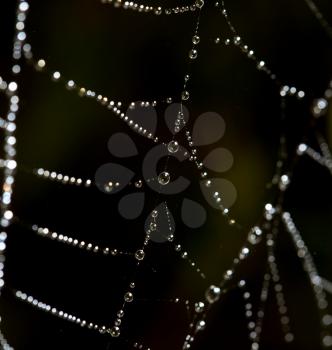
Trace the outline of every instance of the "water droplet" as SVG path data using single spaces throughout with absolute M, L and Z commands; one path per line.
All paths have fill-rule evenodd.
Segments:
M 221 290 L 219 287 L 212 285 L 206 290 L 205 294 L 206 300 L 211 304 L 215 303 L 220 298 Z
M 323 98 L 322 98 L 315 100 L 312 109 L 313 116 L 317 118 L 325 114 L 327 110 L 328 104 L 327 100 Z
M 150 225 L 150 229 L 151 231 L 155 231 L 157 228 L 157 224 L 155 222 L 151 222 Z
M 200 41 L 200 37 L 198 35 L 194 35 L 196 36 L 193 36 L 192 41 L 193 44 L 197 45 Z
M 265 62 L 264 61 L 260 61 L 257 65 L 257 67 L 260 71 L 261 70 L 265 67 Z
M 251 49 L 248 53 L 248 57 L 250 58 L 254 56 L 254 51 L 252 50 Z
M 124 315 L 124 309 L 123 311 L 122 309 L 117 312 L 117 317 L 122 318 Z
M 198 55 L 198 51 L 195 49 L 193 49 L 189 51 L 189 58 L 192 59 L 196 59 Z
M 279 182 L 279 186 L 280 190 L 284 191 L 285 190 L 286 190 L 290 183 L 290 179 L 288 175 L 286 174 L 285 174 L 281 176 Z
M 137 188 L 141 188 L 143 184 L 141 179 L 140 181 L 139 179 L 139 181 L 135 182 L 135 187 Z
M 118 337 L 120 334 L 120 328 L 116 326 L 115 326 L 110 329 L 110 333 L 112 337 Z
M 241 37 L 237 36 L 236 35 L 233 39 L 233 41 L 235 45 L 239 45 L 241 42 Z
M 177 119 L 182 120 L 184 119 L 184 113 L 181 111 L 179 111 L 177 117 Z
M 195 4 L 196 6 L 197 7 L 201 9 L 204 5 L 204 1 L 202 0 L 196 0 Z
M 39 59 L 41 60 L 38 60 L 37 64 L 37 68 L 41 68 L 41 69 L 45 67 L 46 65 L 46 63 L 44 59 Z
M 109 193 L 113 191 L 114 187 L 114 183 L 113 182 L 109 182 L 105 184 L 104 189 L 105 191 Z
M 127 292 L 124 296 L 124 300 L 128 303 L 132 302 L 133 300 L 133 294 L 131 292 Z
M 142 250 L 137 250 L 135 254 L 135 258 L 140 261 L 144 259 L 145 255 L 145 252 Z
M 324 326 L 328 326 L 332 325 L 332 316 L 328 314 L 327 314 L 323 316 L 322 321 L 322 322 Z
M 205 329 L 206 324 L 204 320 L 200 320 L 197 324 L 196 326 L 196 330 L 199 331 L 201 331 Z
M 174 141 L 170 141 L 168 144 L 167 148 L 170 153 L 174 153 L 178 152 L 179 148 L 179 146 L 178 142 L 173 140 Z
M 103 326 L 99 328 L 99 331 L 101 334 L 105 334 L 106 332 L 106 328 L 107 327 Z
M 168 184 L 170 181 L 170 175 L 169 173 L 165 171 L 165 172 L 160 173 L 159 177 L 158 175 L 158 180 L 159 184 L 163 185 L 163 186 Z
M 190 95 L 189 96 L 189 92 L 187 91 L 183 91 L 181 96 L 182 98 L 182 100 L 188 100 Z
M 261 237 L 263 232 L 262 231 L 259 226 L 254 226 L 250 231 L 248 235 L 248 241 L 252 244 L 254 245 L 259 243 L 260 242 L 262 237 Z
M 195 303 L 195 309 L 196 313 L 200 313 L 204 311 L 205 305 L 203 302 L 199 302 Z
M 211 187 L 212 181 L 210 180 L 206 180 L 205 183 L 206 188 L 207 187 Z
M 181 252 L 181 245 L 179 244 L 178 243 L 175 247 L 175 251 L 179 252 L 180 250 Z
M 226 280 L 230 280 L 232 277 L 234 273 L 233 270 L 227 270 L 225 274 L 224 273 L 224 277 Z M 248 255 L 249 251 L 248 249 L 248 253 L 244 247 L 243 251 L 246 252 L 247 252 Z
M 308 147 L 307 145 L 302 143 L 302 144 L 299 145 L 297 149 L 297 153 L 298 155 L 302 155 L 307 151 Z

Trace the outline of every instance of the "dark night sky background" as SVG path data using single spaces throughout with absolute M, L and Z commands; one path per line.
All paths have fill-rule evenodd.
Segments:
M 180 96 L 195 18 L 192 14 L 160 17 L 115 9 L 96 0 L 45 1 L 31 0 L 27 26 L 28 37 L 36 58 L 45 58 L 51 70 L 60 70 L 67 77 L 126 104 L 131 101 L 160 99 L 166 96 Z M 223 17 L 214 10 L 214 2 L 208 2 L 202 13 L 199 57 L 192 68 L 191 97 L 188 106 L 191 116 L 190 126 L 201 113 L 211 110 L 220 113 L 226 122 L 226 134 L 218 144 L 231 150 L 235 160 L 233 168 L 222 176 L 232 181 L 237 188 L 238 197 L 232 212 L 246 228 L 259 221 L 265 202 L 273 200 L 273 192 L 265 187 L 273 175 L 280 133 L 280 108 L 279 91 L 261 71 L 236 48 L 214 43 L 215 37 L 228 38 L 230 34 Z M 246 230 L 240 232 L 226 225 L 219 212 L 209 209 L 207 223 L 200 229 L 190 230 L 181 224 L 177 208 L 180 198 L 170 198 L 170 206 L 177 219 L 177 238 L 188 250 L 208 275 L 207 281 L 201 281 L 181 258 L 177 256 L 168 245 L 153 245 L 137 278 L 135 301 L 128 309 L 122 336 L 131 342 L 140 341 L 154 350 L 180 349 L 188 326 L 188 319 L 183 304 L 162 303 L 156 300 L 177 297 L 194 301 L 200 300 L 207 286 L 220 278 L 245 240 Z M 150 143 L 132 132 L 108 111 L 89 99 L 82 99 L 25 65 L 20 81 L 21 110 L 18 117 L 18 163 L 31 167 L 43 167 L 91 179 L 99 166 L 113 160 L 107 149 L 107 141 L 114 131 L 128 132 L 137 144 L 143 156 L 134 161 L 128 160 L 122 163 L 139 173 L 145 151 L 149 149 Z M 252 1 L 225 1 L 232 20 L 244 40 L 284 83 L 295 85 L 308 93 L 303 101 L 290 101 L 287 111 L 287 128 L 290 152 L 300 140 L 310 117 L 310 106 L 313 99 L 322 96 L 332 76 L 332 43 L 302 0 Z M 109 323 L 118 307 L 125 287 L 132 278 L 133 263 L 126 258 L 92 257 L 85 253 L 37 237 L 22 227 L 12 226 L 8 241 L 6 279 L 8 286 L 21 289 L 53 305 L 97 323 Z M 96 190 L 65 187 L 38 179 L 26 173 L 18 172 L 13 204 L 15 214 L 26 221 L 50 227 L 59 232 L 73 232 L 82 239 L 127 247 L 137 247 L 143 238 L 145 217 L 153 209 L 154 193 L 146 189 L 149 198 L 142 217 L 135 222 L 125 221 L 117 214 L 117 204 L 122 195 L 107 196 Z M 303 158 L 297 165 L 292 186 L 286 196 L 285 206 L 292 214 L 314 256 L 321 275 L 332 281 L 331 257 L 332 189 L 329 172 L 307 158 Z M 115 341 L 53 317 L 19 302 L 5 288 L 1 302 L 2 327 L 16 350 L 37 349 L 129 349 L 121 338 Z M 289 346 L 283 343 L 274 299 L 270 299 L 262 340 L 262 350 L 319 350 L 319 322 L 309 285 L 287 235 L 281 231 L 277 252 L 296 341 Z M 208 329 L 199 337 L 194 349 L 249 349 L 242 299 L 237 291 L 231 291 L 208 319 Z M 10 81 L 11 49 L 15 16 L 15 0 L 2 0 L 0 4 L 0 75 Z M 259 292 L 264 263 L 264 254 L 261 246 L 241 271 L 256 296 Z M 193 181 L 184 196 L 203 202 L 198 185 Z M 332 3 L 327 0 L 318 0 L 317 4 L 332 24 Z M 164 134 L 163 105 L 157 108 L 159 121 L 158 132 Z M 318 124 L 328 138 L 331 128 L 327 118 Z M 0 114 L 6 111 L 5 98 L 0 96 Z M 197 176 L 191 164 L 185 171 L 188 177 Z M 216 145 L 210 145 L 198 151 L 203 156 Z M 309 140 L 313 139 L 313 130 L 308 130 Z M 166 0 L 169 5 L 176 3 Z

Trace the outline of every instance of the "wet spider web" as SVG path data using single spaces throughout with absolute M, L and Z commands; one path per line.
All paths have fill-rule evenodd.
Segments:
M 331 321 L 325 303 L 329 297 L 321 294 L 330 291 L 329 281 L 319 279 L 319 273 L 312 267 L 312 258 L 282 203 L 284 194 L 293 191 L 286 208 L 290 211 L 297 206 L 303 190 L 291 187 L 285 192 L 293 172 L 293 165 L 302 161 L 293 161 L 293 154 L 311 157 L 323 167 L 310 170 L 311 163 L 304 157 L 306 167 L 294 175 L 294 182 L 303 185 L 303 172 L 317 177 L 314 183 L 320 182 L 324 169 L 330 170 L 330 155 L 325 141 L 329 92 L 328 79 L 318 83 L 317 93 L 311 93 L 306 84 L 300 80 L 306 95 L 281 85 L 279 89 L 268 85 L 275 95 L 268 100 L 276 107 L 276 121 L 285 113 L 282 135 L 288 140 L 285 147 L 282 136 L 277 167 L 266 199 L 265 195 L 258 193 L 261 204 L 255 212 L 245 215 L 235 208 L 234 217 L 243 217 L 240 230 L 219 212 L 209 208 L 208 224 L 199 235 L 181 226 L 177 202 L 183 195 L 167 198 L 168 208 L 175 208 L 176 239 L 190 256 L 181 257 L 184 251 L 173 249 L 173 242 L 154 246 L 147 253 L 137 277 L 133 303 L 128 306 L 119 338 L 94 332 L 94 324 L 111 326 L 135 267 L 135 260 L 126 259 L 126 255 L 133 257 L 144 235 L 145 219 L 155 207 L 156 195 L 145 185 L 146 197 L 151 198 L 142 217 L 133 223 L 118 219 L 115 200 L 108 196 L 101 198 L 99 192 L 87 192 L 82 188 L 91 177 L 91 171 L 108 162 L 110 156 L 105 145 L 113 130 L 132 133 L 120 122 L 100 131 L 99 114 L 109 115 L 88 103 L 82 107 L 83 100 L 76 100 L 62 88 L 52 87 L 49 78 L 35 72 L 27 65 L 19 82 L 24 98 L 21 104 L 22 121 L 18 121 L 18 138 L 17 181 L 12 205 L 15 219 L 9 230 L 6 270 L 6 285 L 3 290 L 4 307 L 3 318 L 4 334 L 14 348 L 29 348 L 36 342 L 50 348 L 80 347 L 161 349 L 186 347 L 205 348 L 211 339 L 242 348 L 273 347 L 303 348 L 308 338 L 312 347 L 330 344 L 329 332 Z M 211 47 L 201 46 L 199 56 L 206 50 L 227 52 L 234 50 L 233 58 L 241 55 L 238 48 L 246 54 L 241 34 L 224 29 L 217 29 L 215 35 L 204 31 L 204 19 L 209 15 L 203 13 L 201 41 L 204 45 L 204 34 Z M 322 331 L 316 327 L 305 337 L 301 336 L 300 324 L 306 328 L 294 315 L 302 315 L 301 308 L 291 306 L 300 295 L 293 295 L 300 265 L 296 253 L 310 274 L 314 295 L 308 287 L 310 283 L 301 285 L 301 291 L 307 299 L 306 314 L 314 317 L 312 324 L 323 323 Z M 43 52 L 44 41 L 33 40 L 33 35 L 46 35 L 34 29 L 40 18 L 37 2 L 31 2 L 26 32 L 30 36 L 34 54 L 38 53 L 55 71 L 60 62 Z M 86 242 L 92 241 L 92 247 L 79 250 L 63 248 L 59 243 L 52 242 L 52 232 L 45 231 L 45 227 Z M 54 168 L 57 176 L 62 173 L 75 174 L 75 185 L 59 185 L 54 187 L 54 181 L 43 181 L 33 172 L 41 166 L 50 170 L 49 179 Z M 68 57 L 76 54 L 69 49 L 73 42 L 69 40 L 67 49 L 61 49 L 62 63 L 67 76 L 79 76 L 80 65 L 64 64 Z M 234 90 L 238 91 L 240 82 L 245 77 L 251 81 L 254 74 L 265 74 L 265 61 L 257 60 L 261 73 L 256 72 L 254 59 L 251 72 L 245 65 L 241 76 L 235 78 Z M 69 324 L 67 311 L 93 321 L 93 327 Z M 38 300 L 43 311 L 46 304 L 65 309 L 58 320 L 48 313 L 39 312 Z M 32 296 L 31 306 L 14 300 L 17 288 Z M 217 93 L 238 105 L 239 94 L 231 96 L 232 85 L 226 83 L 227 89 Z M 184 32 L 189 28 L 186 40 L 191 40 L 192 18 L 178 19 Z M 220 283 L 221 295 L 217 292 L 216 301 L 209 293 L 206 301 L 205 293 L 208 287 Z M 188 258 L 207 273 L 203 281 L 188 262 Z M 167 62 L 173 45 L 165 45 L 159 50 Z M 328 208 L 328 198 L 323 200 L 324 186 L 316 204 L 321 208 Z M 183 40 L 179 45 L 179 57 L 186 57 L 188 44 Z M 319 116 L 305 133 L 303 119 L 310 120 L 312 114 Z M 31 342 L 19 343 L 16 334 L 27 332 Z M 217 38 L 224 44 L 228 38 L 239 42 L 230 49 L 227 43 L 221 50 Z M 181 169 L 190 178 L 197 176 L 196 170 L 189 166 Z M 152 146 L 139 138 L 138 142 L 144 155 Z M 211 5 L 211 15 L 216 14 L 220 22 L 224 20 L 221 7 L 214 10 Z M 125 162 L 139 172 L 141 159 Z M 251 93 L 241 91 L 240 99 L 249 104 Z M 94 251 L 95 243 L 110 249 L 109 253 Z M 195 106 L 192 121 L 207 107 Z M 112 260 L 112 245 L 124 252 Z M 163 80 L 169 71 L 164 65 L 158 78 Z M 52 89 L 53 101 L 43 93 L 45 87 Z M 185 192 L 200 199 L 198 188 Z M 210 234 L 211 240 L 204 242 L 202 232 Z M 29 223 L 37 223 L 41 226 L 30 231 Z M 75 35 L 80 38 L 81 23 L 75 29 Z M 175 275 L 182 281 L 170 287 Z M 4 169 L 12 170 L 12 163 L 4 162 Z M 316 298 L 321 312 L 320 316 L 315 310 Z M 7 120 L 2 128 L 11 133 Z M 4 79 L 9 83 L 12 79 L 3 72 Z M 243 61 L 237 61 L 233 66 L 242 67 Z M 212 248 L 221 245 L 229 247 L 221 250 Z M 160 115 L 164 108 L 157 105 L 156 109 Z M 239 332 L 247 340 L 237 340 Z M 89 86 L 95 86 L 92 73 Z M 186 139 L 183 134 L 178 142 L 185 143 Z M 279 242 L 276 250 L 272 249 L 274 241 Z M 104 88 L 112 84 L 107 77 Z M 115 40 L 114 49 L 118 51 L 119 43 Z M 234 124 L 227 119 L 228 130 Z M 164 135 L 162 123 L 157 129 Z M 224 109 L 222 115 L 234 114 Z M 327 40 L 321 43 L 322 48 L 329 44 Z M 234 265 L 234 257 L 242 262 Z M 223 336 L 219 338 L 220 329 L 224 329 Z M 38 99 L 37 107 L 30 102 Z M 32 68 L 38 65 L 40 61 L 34 61 Z M 82 166 L 82 158 L 89 168 Z M 318 225 L 323 232 L 326 225 Z M 28 118 L 35 113 L 39 118 Z M 48 239 L 37 237 L 36 232 Z M 86 50 L 84 40 L 80 46 Z M 76 8 L 66 9 L 75 13 Z M 9 348 L 3 340 L 3 348 Z M 316 246 L 311 237 L 310 244 Z M 104 36 L 100 42 L 107 42 Z M 46 113 L 48 118 L 40 119 Z M 200 68 L 199 60 L 195 67 Z

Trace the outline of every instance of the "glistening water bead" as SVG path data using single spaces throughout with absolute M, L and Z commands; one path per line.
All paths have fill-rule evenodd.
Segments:
M 117 326 L 120 326 L 122 322 L 120 318 L 117 318 L 114 323 L 116 327 Z
M 163 185 L 167 185 L 170 181 L 170 174 L 167 172 L 165 171 L 159 174 L 161 175 L 158 176 L 158 180 L 159 184 L 165 186 Z
M 192 59 L 196 59 L 198 55 L 198 51 L 195 49 L 193 49 L 189 51 L 189 58 Z
M 204 1 L 202 0 L 196 0 L 195 4 L 197 8 L 201 8 L 200 9 L 204 6 Z
M 188 100 L 190 95 L 189 96 L 189 92 L 185 90 L 186 91 L 183 91 L 181 96 L 182 100 Z
M 321 98 L 316 100 L 315 100 L 312 107 L 312 112 L 314 116 L 314 117 L 318 118 L 323 115 L 326 114 L 328 107 L 328 103 L 326 99 L 325 98 Z
M 211 304 L 212 304 L 219 300 L 221 292 L 221 290 L 219 287 L 212 285 L 210 286 L 209 286 L 205 293 L 206 300 Z
M 195 305 L 195 309 L 196 313 L 201 313 L 203 312 L 205 308 L 205 304 L 202 302 L 197 302 Z
M 124 298 L 125 302 L 129 303 L 133 301 L 133 294 L 131 292 L 127 292 L 124 296 Z
M 110 333 L 112 337 L 119 337 L 120 333 L 120 328 L 116 326 L 115 326 L 111 328 L 109 332 Z
M 200 41 L 200 37 L 198 35 L 194 35 L 192 39 L 192 43 L 195 45 L 197 45 Z
M 179 150 L 179 146 L 178 142 L 173 140 L 174 141 L 170 141 L 168 144 L 167 148 L 170 153 L 175 153 Z
M 135 258 L 140 261 L 144 259 L 145 255 L 144 251 L 142 250 L 137 250 L 135 254 Z
M 262 233 L 262 231 L 259 226 L 254 226 L 250 231 L 248 235 L 248 239 L 249 243 L 254 244 L 252 245 L 258 244 L 261 240 L 263 231 Z
M 205 329 L 206 325 L 206 322 L 204 320 L 200 320 L 197 324 L 196 329 L 197 331 L 201 331 Z
M 139 181 L 135 182 L 135 187 L 137 188 L 141 188 L 143 184 L 142 180 L 137 180 Z
M 122 309 L 117 312 L 117 317 L 122 318 L 124 315 L 124 309 L 123 311 Z

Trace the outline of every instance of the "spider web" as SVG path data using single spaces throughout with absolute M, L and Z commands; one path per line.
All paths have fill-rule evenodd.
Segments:
M 14 236 L 9 242 L 8 258 L 6 263 L 6 286 L 2 290 L 6 303 L 3 311 L 5 334 L 9 334 L 10 344 L 15 343 L 15 334 L 23 329 L 24 323 L 14 326 L 15 321 L 6 321 L 15 309 L 16 316 L 28 311 L 32 322 L 29 322 L 28 331 L 33 333 L 32 324 L 42 325 L 36 310 L 32 312 L 13 302 L 13 294 L 22 299 L 22 293 L 15 293 L 17 287 L 32 295 L 31 304 L 43 310 L 48 304 L 67 310 L 57 316 L 68 312 L 89 318 L 99 325 L 107 324 L 106 329 L 111 328 L 114 316 L 129 282 L 133 280 L 133 270 L 137 274 L 133 305 L 128 305 L 123 325 L 121 325 L 121 337 L 112 340 L 109 333 L 99 335 L 98 333 L 88 340 L 92 344 L 99 343 L 98 348 L 205 348 L 209 342 L 209 334 L 215 337 L 221 331 L 215 328 L 225 328 L 230 332 L 223 340 L 225 344 L 236 344 L 235 335 L 241 330 L 246 333 L 239 315 L 235 321 L 229 317 L 229 314 L 240 315 L 237 305 L 243 293 L 250 344 L 240 343 L 252 349 L 278 344 L 282 338 L 294 348 L 304 348 L 304 341 L 292 328 L 297 328 L 297 318 L 289 317 L 287 309 L 289 302 L 280 276 L 293 260 L 295 265 L 297 260 L 283 259 L 286 250 L 289 256 L 297 254 L 308 272 L 321 315 L 315 318 L 324 323 L 320 337 L 323 345 L 330 346 L 330 323 L 325 292 L 329 292 L 331 283 L 320 278 L 312 258 L 290 215 L 284 210 L 284 195 L 291 180 L 294 183 L 303 181 L 295 169 L 294 180 L 292 175 L 295 164 L 300 163 L 298 157 L 307 155 L 328 170 L 331 169 L 330 152 L 322 135 L 326 133 L 326 116 L 328 105 L 322 104 L 322 99 L 314 102 L 313 94 L 303 82 L 306 99 L 304 106 L 295 99 L 304 97 L 303 91 L 296 88 L 281 86 L 277 80 L 276 89 L 274 83 L 267 85 L 279 93 L 283 125 L 275 174 L 270 185 L 269 200 L 273 204 L 265 204 L 262 217 L 256 212 L 240 226 L 232 224 L 233 216 L 222 218 L 220 212 L 213 211 L 211 217 L 219 226 L 208 226 L 206 232 L 223 231 L 223 236 L 243 234 L 233 239 L 239 242 L 232 244 L 223 237 L 214 234 L 211 239 L 215 240 L 202 248 L 201 238 L 180 226 L 182 232 L 177 238 L 189 253 L 190 262 L 196 262 L 195 256 L 200 256 L 198 266 L 204 265 L 202 270 L 209 272 L 208 280 L 201 282 L 187 264 L 181 262 L 189 259 L 185 255 L 183 261 L 176 250 L 170 260 L 171 249 L 154 245 L 143 260 L 144 268 L 136 272 L 135 263 L 132 260 L 109 263 L 108 256 L 84 257 L 83 253 L 62 249 L 59 259 L 60 246 L 45 240 L 42 243 L 36 235 L 29 234 L 25 222 L 38 222 L 47 227 L 55 225 L 54 229 L 64 233 L 74 232 L 80 240 L 91 241 L 106 245 L 113 244 L 132 257 L 144 236 L 144 218 L 137 220 L 134 225 L 117 219 L 113 200 L 100 199 L 99 193 L 79 192 L 79 186 L 56 186 L 47 181 L 42 186 L 32 170 L 40 166 L 46 169 L 68 169 L 68 174 L 75 174 L 75 183 L 82 178 L 83 186 L 86 180 L 92 177 L 87 168 L 78 163 L 84 153 L 84 162 L 88 163 L 91 170 L 106 162 L 108 155 L 105 145 L 111 131 L 106 128 L 100 133 L 100 122 L 95 122 L 97 115 L 104 113 L 107 119 L 109 111 L 102 112 L 90 104 L 80 107 L 82 103 L 64 92 L 56 91 L 48 79 L 21 64 L 24 68 L 22 81 L 18 80 L 19 90 L 31 83 L 32 89 L 27 88 L 23 103 L 19 98 L 23 116 L 26 110 L 27 117 L 18 122 L 19 132 L 16 135 L 22 147 L 17 157 L 17 185 L 15 185 L 13 210 L 16 217 L 8 232 Z M 50 321 L 51 313 L 45 314 L 43 320 L 48 323 L 42 326 L 43 331 L 58 329 L 54 335 L 59 348 L 62 340 L 68 347 L 77 347 L 77 338 L 87 337 L 89 322 L 80 331 L 69 325 L 63 337 L 64 321 Z M 230 51 L 227 46 L 240 50 L 247 56 L 250 50 L 228 16 L 228 29 L 222 30 L 223 53 Z M 226 256 L 221 262 L 219 257 L 210 260 L 201 251 L 212 252 L 216 242 L 227 244 L 229 251 L 221 251 Z M 253 65 L 275 81 L 269 63 L 250 55 Z M 172 290 L 169 284 L 177 269 L 184 269 L 180 275 L 189 277 L 190 285 L 186 282 Z M 7 156 L 13 141 L 8 140 L 13 132 L 8 115 L 3 120 Z M 9 95 L 11 108 L 19 103 L 12 99 L 15 94 L 10 83 L 11 79 L 4 74 L 2 85 Z M 9 153 L 9 158 L 3 157 L 5 184 L 10 185 L 6 179 L 16 168 L 10 160 L 14 156 Z M 6 206 L 11 205 L 3 194 L 3 219 L 11 221 L 11 209 Z M 307 296 L 310 303 L 305 309 L 309 315 L 318 315 L 314 309 L 316 304 L 308 289 Z M 297 200 L 303 198 L 300 187 L 291 198 L 288 208 L 297 208 Z M 329 88 L 319 82 L 320 93 L 316 95 L 327 101 L 330 96 Z M 192 24 L 188 18 L 179 20 L 183 28 L 188 28 L 187 40 L 191 40 Z M 223 2 L 210 13 L 216 14 L 221 22 L 226 13 Z M 304 121 L 297 117 L 289 123 L 290 116 L 305 115 L 305 119 L 310 120 L 309 131 L 303 131 Z M 210 303 L 211 294 L 205 299 L 205 290 L 209 290 L 209 285 L 215 285 L 216 300 Z M 28 27 L 25 32 L 29 35 L 35 32 L 32 24 L 39 19 L 34 17 L 27 19 Z M 50 103 L 44 92 L 46 86 L 59 97 Z M 266 252 L 268 263 L 258 264 L 252 258 Z M 264 330 L 267 328 L 267 334 L 274 334 L 268 328 L 280 329 L 280 334 L 264 340 Z M 155 206 L 155 194 L 146 192 L 152 200 L 145 213 L 147 215 Z M 128 130 L 125 124 L 115 124 L 110 127 L 117 130 Z M 32 2 L 29 15 L 33 16 L 39 6 Z M 264 312 L 271 308 L 272 322 L 265 319 Z M 83 117 L 68 122 L 68 115 L 81 114 Z M 151 140 L 141 141 L 143 149 L 151 148 Z M 186 58 L 188 45 L 181 42 L 182 53 Z M 328 199 L 319 198 L 320 207 L 328 206 Z M 197 176 L 195 169 L 187 169 L 188 177 Z M 37 42 L 37 51 L 43 52 L 44 42 Z M 239 90 L 238 82 L 244 78 L 235 78 L 234 90 Z M 169 206 L 176 206 L 177 199 L 169 198 Z M 200 36 L 203 45 L 203 38 L 211 38 L 211 34 L 202 33 Z M 156 100 L 168 103 L 165 98 L 152 97 L 150 101 Z M 7 345 L 5 338 L 1 338 L 3 349 L 11 348 Z M 203 312 L 194 302 L 204 302 Z M 218 315 L 226 315 L 228 327 Z M 312 344 L 319 344 L 320 340 L 313 335 Z M 73 53 L 63 48 L 61 52 L 66 52 L 65 59 Z M 201 66 L 195 63 L 192 76 L 195 77 L 196 70 Z M 292 239 L 296 250 L 288 251 Z M 38 99 L 38 108 L 28 101 Z M 199 55 L 202 55 L 206 46 L 200 46 Z M 39 118 L 47 111 L 47 121 Z M 80 135 L 73 137 L 77 128 L 80 127 Z M 309 162 L 300 174 L 308 172 Z M 235 217 L 241 216 L 241 210 L 235 210 Z M 58 63 L 47 59 L 47 66 Z M 47 337 L 37 336 L 42 344 Z M 79 64 L 72 74 L 78 76 Z M 318 136 L 313 135 L 312 130 L 320 131 Z M 140 166 L 133 161 L 130 165 L 137 168 Z M 195 88 L 190 93 L 195 101 Z M 69 63 L 66 69 L 70 73 L 72 65 Z M 230 95 L 224 91 L 219 94 L 226 97 Z M 27 116 L 37 114 L 38 120 Z M 308 113 L 313 102 L 314 108 L 312 113 Z M 293 161 L 294 148 L 298 156 Z M 311 174 L 321 174 L 317 168 Z M 24 153 L 24 145 L 31 148 Z M 211 43 L 219 45 L 214 37 Z M 113 234 L 121 232 L 120 239 Z M 280 242 L 275 251 L 274 242 Z M 28 348 L 18 344 L 15 348 Z M 227 37 L 235 44 L 229 45 Z M 105 154 L 100 154 L 100 149 L 105 149 Z M 77 202 L 86 204 L 79 208 Z M 214 263 L 222 266 L 216 270 Z M 34 68 L 40 61 L 33 61 Z M 178 261 L 169 267 L 170 261 Z M 46 133 L 44 127 L 53 131 Z M 32 41 L 33 53 L 36 45 Z M 50 233 L 44 229 L 42 235 Z M 318 330 L 313 330 L 312 334 L 318 334 Z M 272 299 L 265 294 L 275 295 Z M 280 260 L 286 260 L 286 266 Z M 226 271 L 223 278 L 220 273 Z M 322 22 L 326 29 L 327 22 Z M 245 67 L 244 74 L 249 74 Z M 186 142 L 185 136 L 180 140 Z M 275 313 L 272 304 L 276 305 Z M 234 64 L 238 68 L 239 61 Z M 6 221 L 1 222 L 6 227 Z

